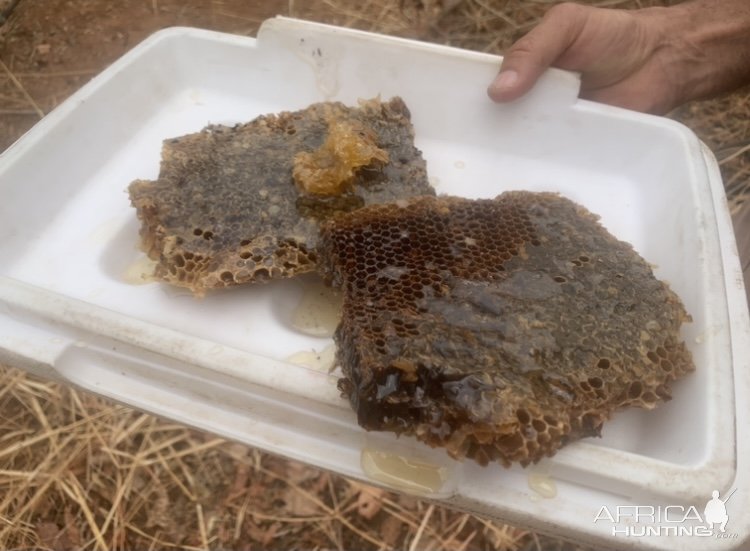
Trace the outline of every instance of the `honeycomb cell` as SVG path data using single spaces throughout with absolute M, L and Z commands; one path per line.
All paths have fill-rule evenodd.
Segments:
M 639 381 L 633 381 L 630 385 L 628 392 L 629 398 L 634 399 L 638 398 L 641 396 L 643 389 L 643 384 Z
M 652 392 L 650 391 L 646 391 L 648 392 L 643 393 L 641 397 L 644 402 L 649 403 L 653 403 L 657 401 L 658 399 L 656 395 Z
M 528 464 L 555 453 L 565 442 L 599 434 L 605 421 L 626 404 L 650 409 L 670 397 L 669 383 L 693 369 L 692 358 L 679 337 L 680 325 L 689 319 L 678 297 L 653 275 L 651 268 L 629 245 L 612 237 L 592 214 L 567 199 L 548 193 L 508 192 L 493 200 L 426 197 L 367 207 L 323 223 L 318 252 L 320 273 L 344 294 L 343 318 L 335 334 L 338 358 L 344 374 L 339 387 L 347 395 L 363 428 L 413 435 L 432 446 L 442 446 L 455 458 L 468 457 L 480 463 Z M 387 265 L 371 275 L 367 266 Z
M 547 426 L 546 425 L 543 420 L 537 419 L 532 420 L 532 425 L 537 432 L 543 432 L 545 431 Z

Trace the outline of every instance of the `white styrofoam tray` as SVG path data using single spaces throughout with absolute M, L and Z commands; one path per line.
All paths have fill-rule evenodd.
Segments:
M 750 536 L 750 478 L 750 445 L 737 434 L 749 424 L 750 356 L 747 308 L 731 225 L 715 160 L 690 131 L 676 122 L 578 100 L 578 77 L 551 69 L 527 97 L 510 105 L 495 105 L 485 97 L 485 87 L 500 65 L 498 57 L 276 17 L 264 24 L 256 39 L 178 28 L 157 33 L 119 60 L 43 120 L 0 158 L 0 360 L 43 376 L 61 379 L 115 400 L 279 454 L 367 481 L 360 463 L 362 449 L 380 450 L 441 466 L 447 481 L 426 497 L 523 526 L 600 546 L 647 549 L 741 549 Z M 488 198 L 510 189 L 558 191 L 601 215 L 604 225 L 618 237 L 632 243 L 682 298 L 694 321 L 683 330 L 698 370 L 673 386 L 674 400 L 654 411 L 623 411 L 605 426 L 602 438 L 576 442 L 536 467 L 553 478 L 557 496 L 542 499 L 529 487 L 529 470 L 459 463 L 410 439 L 362 431 L 336 389 L 335 375 L 283 361 L 297 351 L 324 349 L 332 340 L 303 335 L 291 328 L 288 315 L 304 283 L 287 281 L 214 293 L 199 301 L 160 284 L 132 285 L 122 275 L 138 256 L 138 223 L 124 190 L 132 179 L 157 177 L 162 139 L 198 130 L 209 123 L 235 123 L 269 112 L 297 109 L 325 99 L 351 103 L 378 95 L 401 95 L 411 109 L 417 140 L 437 192 Z M 675 536 L 613 536 L 613 523 L 594 519 L 603 506 L 695 506 L 701 513 L 714 488 L 724 496 L 733 488 L 739 489 L 728 505 L 730 538 Z

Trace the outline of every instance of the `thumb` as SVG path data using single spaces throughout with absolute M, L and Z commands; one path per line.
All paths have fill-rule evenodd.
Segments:
M 586 8 L 580 5 L 567 3 L 557 5 L 550 9 L 539 24 L 527 34 L 512 45 L 505 55 L 499 73 L 488 88 L 488 94 L 492 100 L 499 102 L 511 101 L 520 97 L 530 90 L 544 71 L 558 59 L 573 43 L 581 32 L 587 16 Z

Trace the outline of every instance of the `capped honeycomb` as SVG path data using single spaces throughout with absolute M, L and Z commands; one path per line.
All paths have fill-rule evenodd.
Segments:
M 141 242 L 149 257 L 158 262 L 155 277 L 201 294 L 207 289 L 288 276 L 314 270 L 320 220 L 370 204 L 435 193 L 427 181 L 425 162 L 415 145 L 409 110 L 398 96 L 385 102 L 375 99 L 361 102 L 356 108 L 337 103 L 316 103 L 303 110 L 261 116 L 248 123 L 232 127 L 212 125 L 197 133 L 164 141 L 160 174 L 156 181 L 137 180 L 130 185 L 129 194 L 141 222 Z
M 412 435 L 432 446 L 442 446 L 455 458 L 468 457 L 483 465 L 491 462 L 528 464 L 550 455 L 571 440 L 599 434 L 604 421 L 617 409 L 632 406 L 650 409 L 670 397 L 669 383 L 693 369 L 692 358 L 677 332 L 689 317 L 677 295 L 655 278 L 649 265 L 627 244 L 611 236 L 586 209 L 553 193 L 507 192 L 492 200 L 427 197 L 368 207 L 323 224 L 319 250 L 321 271 L 331 284 L 343 288 L 343 315 L 335 336 L 344 377 L 339 382 L 364 428 Z

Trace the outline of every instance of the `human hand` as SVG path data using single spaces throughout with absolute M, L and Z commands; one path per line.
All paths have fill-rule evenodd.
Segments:
M 700 99 L 728 91 L 750 81 L 750 41 L 746 38 L 750 29 L 750 3 L 746 0 L 699 0 L 666 8 L 648 8 L 640 10 L 613 10 L 568 3 L 553 6 L 537 27 L 511 46 L 505 56 L 499 74 L 487 90 L 494 101 L 513 101 L 528 91 L 548 66 L 582 72 L 581 97 L 640 111 L 662 114 L 689 100 Z

